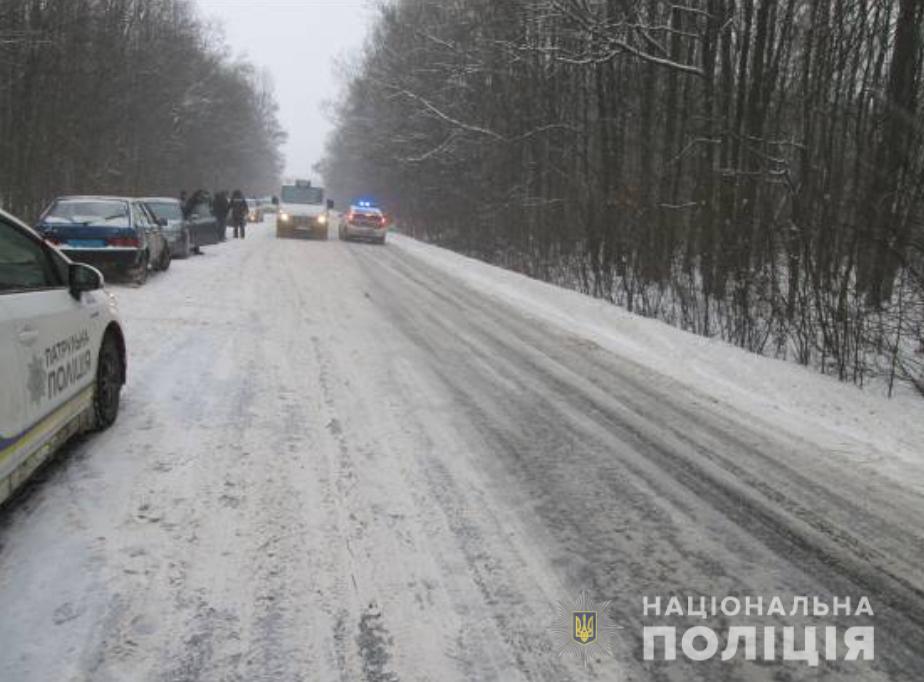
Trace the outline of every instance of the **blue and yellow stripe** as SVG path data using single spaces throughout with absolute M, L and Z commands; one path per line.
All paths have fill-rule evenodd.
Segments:
M 17 435 L 10 437 L 0 436 L 0 468 L 15 456 L 40 446 L 44 440 L 52 436 L 90 405 L 93 396 L 94 386 L 90 385 L 65 402 L 50 413 Z

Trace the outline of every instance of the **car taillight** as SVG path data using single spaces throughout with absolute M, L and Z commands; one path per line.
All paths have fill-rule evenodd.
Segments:
M 121 247 L 128 247 L 137 248 L 139 245 L 139 240 L 135 237 L 110 237 L 107 241 L 108 246 Z

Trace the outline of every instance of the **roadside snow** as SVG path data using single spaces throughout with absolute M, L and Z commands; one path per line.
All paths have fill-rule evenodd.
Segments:
M 718 401 L 842 456 L 846 465 L 873 469 L 924 492 L 924 401 L 907 391 L 890 399 L 791 363 L 757 355 L 726 343 L 685 332 L 660 321 L 635 315 L 604 301 L 511 272 L 398 233 L 388 236 L 394 246 L 493 298 L 517 306 L 522 311 L 593 342 L 647 368 L 658 371 Z

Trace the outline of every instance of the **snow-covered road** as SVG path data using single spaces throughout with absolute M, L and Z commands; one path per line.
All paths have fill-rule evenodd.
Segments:
M 117 425 L 72 446 L 2 515 L 0 531 L 0 681 L 293 680 L 815 680 L 820 671 L 801 662 L 708 661 L 642 662 L 642 596 L 764 596 L 869 597 L 876 617 L 822 619 L 817 626 L 869 623 L 876 627 L 876 661 L 821 663 L 825 680 L 924 679 L 924 508 L 919 476 L 889 476 L 788 429 L 480 292 L 400 238 L 388 246 L 275 240 L 269 223 L 251 228 L 247 240 L 219 245 L 136 288 L 116 287 L 129 338 L 129 380 Z M 561 658 L 562 638 L 550 630 L 557 604 L 583 591 L 596 600 L 612 599 L 616 656 L 596 652 L 586 669 L 577 658 Z M 812 619 L 773 616 L 760 624 L 785 625 Z M 687 627 L 706 621 L 683 618 L 663 621 Z

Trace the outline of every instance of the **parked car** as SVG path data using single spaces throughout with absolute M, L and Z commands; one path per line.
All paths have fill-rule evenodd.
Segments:
M 115 299 L 103 289 L 103 277 L 96 268 L 71 261 L 36 232 L 12 216 L 0 210 L 0 364 L 3 380 L 0 384 L 0 503 L 8 497 L 63 443 L 76 433 L 109 427 L 117 418 L 121 391 L 126 375 L 126 348 Z
M 278 198 L 273 196 L 264 196 L 259 199 L 261 204 L 264 215 L 277 213 L 277 208 Z
M 362 202 L 350 206 L 349 211 L 341 217 L 338 232 L 341 240 L 366 240 L 384 244 L 387 231 L 387 218 L 379 208 L 373 206 L 367 202 Z
M 247 221 L 253 223 L 259 223 L 263 221 L 265 213 L 265 208 L 260 199 L 256 197 L 247 197 L 246 199 L 249 207 Z
M 162 227 L 173 257 L 184 259 L 188 257 L 194 248 L 194 243 L 189 227 L 183 218 L 182 207 L 178 199 L 167 197 L 149 197 L 141 199 L 152 213 Z
M 42 214 L 35 228 L 47 241 L 57 246 L 72 260 L 96 266 L 106 272 L 114 272 L 130 276 L 141 285 L 146 281 L 149 267 L 159 270 L 167 270 L 171 259 L 170 251 L 161 227 L 141 200 L 122 197 L 102 196 L 66 196 L 54 200 Z
M 212 212 L 212 202 L 211 195 L 203 190 L 199 190 L 188 200 L 184 210 L 184 215 L 193 245 L 193 250 L 197 253 L 201 252 L 201 247 L 218 243 L 221 237 L 219 233 L 217 221 Z

